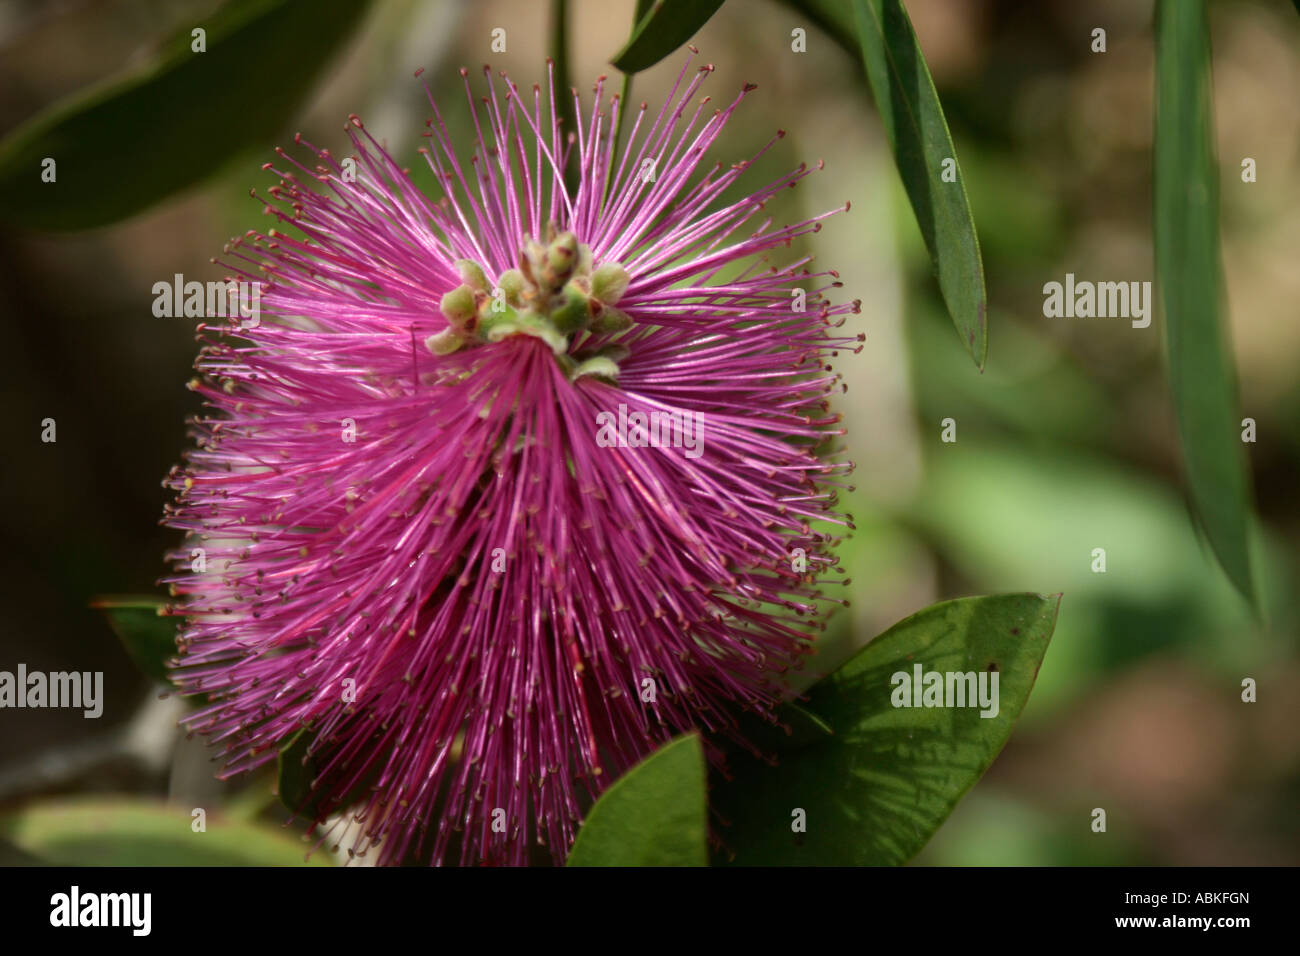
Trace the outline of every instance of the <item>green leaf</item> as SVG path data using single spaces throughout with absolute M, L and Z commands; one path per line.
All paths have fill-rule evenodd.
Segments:
M 898 169 L 936 273 L 942 297 L 961 338 L 978 367 L 983 368 L 987 351 L 986 291 L 979 242 L 954 147 L 934 84 L 907 14 L 900 0 L 855 0 L 853 5 L 864 66 Z M 943 182 L 945 160 L 951 160 L 954 182 Z
M 382 773 L 385 763 L 380 757 L 381 739 L 375 739 L 375 747 L 367 753 L 370 763 L 357 782 L 341 799 L 327 799 L 327 795 L 312 787 L 320 768 L 319 753 L 309 751 L 316 735 L 310 728 L 299 731 L 280 751 L 277 760 L 277 792 L 282 804 L 297 815 L 316 820 L 348 808 L 369 794 Z
M 1192 504 L 1212 548 L 1229 579 L 1250 602 L 1255 600 L 1247 539 L 1250 509 L 1250 487 L 1238 416 L 1231 349 L 1220 315 L 1224 297 L 1219 241 L 1218 167 L 1215 156 L 1211 96 L 1209 28 L 1204 0 L 1160 0 L 1156 8 L 1155 253 L 1170 380 Z
M 655 0 L 648 12 L 639 19 L 627 43 L 611 60 L 612 64 L 626 74 L 637 73 L 654 65 L 685 43 L 722 7 L 723 0 Z
M 177 626 L 176 618 L 160 616 L 165 604 L 161 599 L 148 596 L 104 596 L 91 602 L 90 606 L 104 612 L 109 624 L 138 668 L 150 677 L 168 683 L 171 679 L 165 664 L 177 654 L 176 638 Z
M 707 866 L 705 772 L 703 753 L 698 736 L 692 733 L 671 741 L 617 780 L 591 808 L 568 856 L 567 866 Z
M 316 819 L 319 797 L 311 787 L 315 774 L 314 762 L 307 749 L 313 739 L 310 730 L 301 730 L 279 752 L 277 759 L 277 790 L 281 803 L 293 812 Z
M 34 855 L 47 865 L 88 866 L 281 866 L 302 865 L 311 846 L 278 827 L 229 822 L 208 810 L 204 832 L 194 832 L 192 811 L 155 802 L 115 797 L 94 797 L 39 802 L 0 818 L 0 835 L 26 854 Z M 308 862 L 312 865 L 331 865 L 327 855 L 314 853 Z
M 775 725 L 752 715 L 742 717 L 739 732 L 750 744 L 766 752 L 785 753 L 821 743 L 834 734 L 833 728 L 818 715 L 795 703 L 784 703 L 776 712 L 777 721 Z
M 35 116 L 0 142 L 0 217 L 9 224 L 43 230 L 76 230 L 113 223 L 207 177 L 246 146 L 270 147 L 313 85 L 323 66 L 354 31 L 368 4 L 354 0 L 251 0 L 226 3 L 214 14 L 193 24 L 206 30 L 206 52 L 193 52 L 188 29 L 164 45 L 157 57 L 143 68 L 77 95 Z M 47 157 L 56 160 L 56 182 L 42 182 L 42 161 Z
M 1013 594 L 952 600 L 932 606 L 895 625 L 809 691 L 806 709 L 824 719 L 835 733 L 817 743 L 779 754 L 776 767 L 740 754 L 731 759 L 732 780 L 716 782 L 711 795 L 715 811 L 729 824 L 717 832 L 735 863 L 746 865 L 867 865 L 904 863 L 919 851 L 998 755 L 1027 699 L 1055 625 L 1059 595 Z M 980 707 L 894 707 L 895 673 L 914 675 L 915 664 L 928 671 L 998 673 L 997 714 L 983 718 Z M 793 832 L 796 809 L 806 813 L 806 833 Z

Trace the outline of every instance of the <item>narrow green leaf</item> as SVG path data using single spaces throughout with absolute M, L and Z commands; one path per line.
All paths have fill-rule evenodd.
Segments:
M 91 606 L 103 612 L 109 624 L 138 668 L 152 678 L 166 683 L 171 679 L 165 664 L 177 654 L 176 640 L 177 624 L 175 617 L 163 617 L 160 613 L 165 605 L 161 599 L 148 596 L 104 596 L 91 602 Z
M 915 856 L 1001 751 L 1029 694 L 1055 625 L 1060 595 L 1012 594 L 954 600 L 934 605 L 895 625 L 809 691 L 806 709 L 824 720 L 835 732 L 818 742 L 779 754 L 776 767 L 741 754 L 731 758 L 732 781 L 715 781 L 711 794 L 713 806 L 730 825 L 718 828 L 731 862 L 744 865 L 869 865 L 902 863 Z M 892 698 L 902 689 L 894 674 L 914 675 L 917 664 L 923 671 L 985 674 L 989 690 L 997 673 L 997 713 L 984 718 L 980 707 L 901 707 Z M 798 810 L 803 810 L 806 832 L 795 832 Z
M 705 763 L 698 736 L 692 733 L 668 743 L 616 781 L 592 807 L 571 849 L 566 866 L 707 866 L 705 774 Z
M 934 84 L 907 14 L 900 0 L 854 0 L 853 6 L 864 66 L 898 169 L 936 273 L 940 291 L 959 334 L 978 367 L 983 368 L 987 351 L 986 293 L 980 247 L 956 153 Z M 954 181 L 944 182 L 945 163 Z
M 214 14 L 193 24 L 206 31 L 206 52 L 194 52 L 188 29 L 163 46 L 158 56 L 141 69 L 80 94 L 35 116 L 0 142 L 0 218 L 9 224 L 44 230 L 76 230 L 113 223 L 207 177 L 241 150 L 252 145 L 270 147 L 315 81 L 324 65 L 354 31 L 368 4 L 362 0 L 251 0 L 226 3 Z M 55 160 L 55 182 L 42 182 L 44 159 Z
M 722 6 L 723 0 L 655 0 L 648 12 L 639 19 L 627 43 L 611 60 L 612 64 L 625 73 L 632 74 L 651 67 L 688 41 Z
M 1224 299 L 1219 242 L 1219 191 L 1211 97 L 1209 24 L 1203 0 L 1160 0 L 1156 9 L 1155 244 L 1158 289 L 1162 309 L 1170 380 L 1192 504 L 1214 552 L 1229 578 L 1248 600 L 1255 601 L 1247 540 L 1250 506 L 1250 484 L 1240 431 L 1231 348 L 1220 314 Z
M 143 800 L 114 797 L 77 798 L 39 802 L 0 818 L 0 835 L 24 853 L 38 858 L 45 865 L 86 866 L 302 866 L 310 846 L 278 827 L 230 822 L 208 809 L 204 818 L 204 830 L 196 832 L 193 811 Z M 316 852 L 308 862 L 312 865 L 331 865 L 328 856 Z

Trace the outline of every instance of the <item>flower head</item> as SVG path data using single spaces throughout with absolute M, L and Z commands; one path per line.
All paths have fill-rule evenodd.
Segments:
M 264 210 L 278 226 L 232 243 L 221 261 L 240 281 L 260 281 L 263 320 L 253 328 L 209 325 L 194 384 L 210 411 L 195 421 L 196 447 L 167 481 L 178 495 L 165 520 L 190 536 L 169 579 L 185 622 L 176 679 L 183 692 L 208 696 L 186 725 L 220 745 L 227 776 L 265 764 L 302 731 L 310 735 L 317 822 L 349 807 L 362 828 L 356 851 L 373 847 L 382 864 L 417 859 L 520 863 L 537 840 L 562 859 L 589 799 L 665 740 L 690 727 L 727 735 L 743 709 L 769 714 L 783 693 L 778 673 L 801 662 L 823 603 L 818 581 L 829 570 L 836 487 L 849 465 L 824 451 L 838 430 L 827 397 L 838 381 L 826 358 L 858 340 L 835 331 L 857 306 L 826 301 L 836 274 L 810 271 L 808 259 L 773 265 L 764 255 L 818 229 L 823 216 L 780 227 L 763 217 L 766 200 L 811 172 L 805 165 L 733 203 L 718 200 L 750 164 L 700 166 L 750 85 L 722 110 L 695 96 L 711 69 L 686 65 L 663 109 L 630 116 L 626 149 L 615 151 L 611 132 L 624 105 L 595 84 L 595 107 L 566 137 L 551 93 L 492 80 L 480 105 L 465 82 L 477 137 L 472 157 L 459 156 L 435 103 L 422 150 L 441 192 L 428 197 L 354 116 L 347 128 L 353 152 L 342 159 L 300 140 L 310 160 L 280 150 Z M 191 571 L 193 548 L 204 548 L 206 572 Z M 573 191 L 563 177 L 570 161 L 579 172 Z

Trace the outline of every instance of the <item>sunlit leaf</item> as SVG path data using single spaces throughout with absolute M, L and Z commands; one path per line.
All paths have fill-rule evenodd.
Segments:
M 568 857 L 567 866 L 707 866 L 706 831 L 705 762 L 698 736 L 690 734 L 670 742 L 621 777 L 600 798 L 587 815 Z
M 710 794 L 712 805 L 726 824 L 717 831 L 726 848 L 721 858 L 741 865 L 860 865 L 904 863 L 920 850 L 1001 751 L 1028 697 L 1055 625 L 1059 595 L 1012 594 L 947 601 L 922 610 L 891 628 L 810 690 L 804 708 L 824 720 L 834 733 L 806 745 L 776 754 L 776 766 L 738 754 L 730 759 L 731 780 L 716 780 Z M 895 707 L 896 673 L 914 677 L 917 665 L 924 672 L 980 674 L 995 706 Z

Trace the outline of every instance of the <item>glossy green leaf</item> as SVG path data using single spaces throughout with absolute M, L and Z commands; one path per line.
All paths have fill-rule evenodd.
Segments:
M 740 754 L 730 758 L 732 780 L 715 782 L 710 801 L 726 824 L 717 833 L 727 847 L 722 859 L 742 865 L 865 865 L 902 863 L 915 856 L 1001 751 L 1029 694 L 1055 625 L 1060 595 L 1014 594 L 953 600 L 928 607 L 891 628 L 810 690 L 804 707 L 830 725 L 834 734 L 816 743 L 778 754 L 776 766 Z M 915 675 L 916 664 L 929 671 L 998 675 L 997 712 L 984 717 L 980 707 L 901 707 L 892 698 L 901 691 L 894 674 Z M 805 832 L 795 832 L 798 810 L 804 811 Z
M 1235 586 L 1251 601 L 1254 597 L 1248 542 L 1250 485 L 1238 411 L 1231 349 L 1221 314 L 1224 296 L 1219 240 L 1219 179 L 1214 143 L 1208 18 L 1203 0 L 1161 0 L 1156 7 L 1155 240 L 1158 291 L 1162 309 L 1170 380 L 1192 505 L 1216 557 Z
M 614 783 L 593 806 L 577 836 L 566 866 L 707 866 L 706 778 L 703 753 L 698 737 L 690 733 L 665 745 Z
M 251 0 L 228 3 L 193 25 L 206 31 L 206 52 L 194 52 L 188 29 L 164 45 L 156 58 L 140 69 L 80 94 L 35 116 L 0 142 L 0 219 L 9 224 L 44 230 L 76 230 L 113 223 L 207 177 L 245 147 L 271 148 L 333 54 L 353 34 L 368 4 L 364 0 Z M 55 182 L 42 182 L 43 160 L 55 159 Z
M 853 6 L 864 66 L 898 169 L 931 260 L 945 304 L 961 338 L 978 367 L 983 368 L 987 351 L 987 304 L 980 246 L 956 153 L 934 84 L 907 14 L 900 0 L 854 0 Z M 955 178 L 951 183 L 943 180 L 946 163 Z
M 195 819 L 190 810 L 147 801 L 115 797 L 95 797 L 39 802 L 0 818 L 0 837 L 46 864 L 76 866 L 287 866 L 302 865 L 312 844 L 303 842 L 280 827 L 229 822 L 208 809 L 202 833 L 193 830 Z M 309 865 L 330 865 L 328 857 L 323 853 L 313 853 Z
M 166 682 L 170 679 L 165 663 L 176 656 L 177 618 L 160 616 L 164 601 L 148 596 L 108 596 L 95 599 L 90 605 L 104 613 L 111 627 L 138 668 L 153 679 Z
M 654 0 L 649 10 L 638 20 L 627 43 L 611 60 L 612 64 L 625 73 L 631 74 L 647 69 L 666 57 L 688 41 L 713 15 L 722 6 L 723 0 Z

